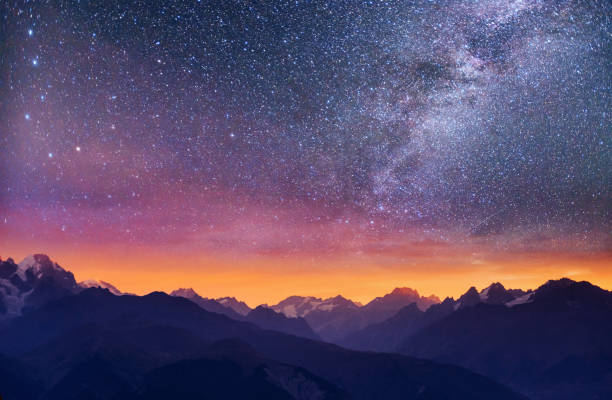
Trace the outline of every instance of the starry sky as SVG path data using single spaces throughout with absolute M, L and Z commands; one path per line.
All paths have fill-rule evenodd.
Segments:
M 121 289 L 139 292 L 191 285 L 210 295 L 237 295 L 256 303 L 299 292 L 318 295 L 346 293 L 361 301 L 402 285 L 442 295 L 457 295 L 471 285 L 497 281 L 523 287 L 568 274 L 612 287 L 612 4 L 607 1 L 484 0 L 480 1 L 214 1 L 11 1 L 3 2 L 0 32 L 0 220 L 1 256 L 20 258 L 32 252 L 44 252 L 82 278 L 110 279 Z

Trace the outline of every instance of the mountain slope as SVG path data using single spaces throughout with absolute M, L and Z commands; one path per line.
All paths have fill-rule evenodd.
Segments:
M 472 307 L 482 303 L 489 304 L 504 304 L 509 307 L 530 302 L 533 293 L 515 289 L 505 289 L 501 283 L 493 283 L 479 293 L 475 287 L 472 287 L 456 301 L 451 298 L 446 298 L 442 303 L 429 305 L 423 313 L 424 307 L 417 307 L 417 302 L 415 301 L 399 310 L 396 314 L 387 319 L 372 323 L 361 329 L 351 332 L 343 338 L 336 340 L 336 343 L 355 349 L 380 351 L 395 351 L 400 344 L 407 338 L 436 321 L 447 316 L 457 310 Z M 433 301 L 431 297 L 422 299 Z M 381 311 L 378 315 L 386 315 Z M 409 294 L 413 291 L 407 288 Z
M 253 323 L 261 328 L 273 330 L 312 339 L 319 339 L 319 338 L 304 319 L 300 317 L 294 318 L 289 318 L 282 314 L 263 306 L 258 306 L 246 315 L 245 320 Z
M 438 298 L 434 296 L 424 297 L 420 296 L 417 291 L 409 288 L 396 288 L 390 293 L 374 299 L 364 306 L 359 305 L 341 296 L 323 300 L 315 297 L 291 296 L 270 308 L 289 317 L 304 317 L 317 334 L 327 341 L 338 343 L 348 335 L 369 325 L 381 322 L 392 316 L 404 307 L 414 303 L 421 309 L 425 310 L 432 305 L 440 302 Z
M 211 398 L 260 399 L 314 399 L 318 398 L 333 399 L 345 399 L 347 395 L 335 386 L 301 368 L 264 359 L 245 343 L 235 340 L 226 340 L 212 344 L 204 356 L 196 359 L 184 360 L 158 368 L 147 373 L 144 377 L 142 387 L 135 393 L 131 393 L 118 397 L 128 399 L 164 399 L 171 398 L 190 399 Z
M 303 369 L 344 390 L 354 399 L 384 398 L 477 399 L 483 398 L 518 399 L 522 397 L 486 378 L 463 369 L 397 355 L 365 353 L 350 351 L 333 345 L 272 331 L 262 330 L 249 323 L 233 320 L 223 315 L 207 312 L 189 300 L 156 293 L 145 296 L 115 296 L 102 289 L 87 289 L 80 293 L 57 300 L 14 320 L 0 332 L 0 352 L 14 355 L 32 364 L 34 370 L 51 371 L 58 367 L 58 356 L 62 360 L 63 372 L 54 377 L 47 385 L 56 385 L 81 363 L 92 357 L 99 357 L 111 364 L 114 377 L 138 376 L 151 370 L 182 359 L 201 357 L 204 350 L 212 341 L 228 338 L 238 338 L 267 359 Z M 117 386 L 122 386 L 121 380 L 117 380 Z
M 204 298 L 196 293 L 193 289 L 179 289 L 172 292 L 170 296 L 186 298 L 195 303 L 203 309 L 207 311 L 225 315 L 235 320 L 250 322 L 263 329 L 268 329 L 313 339 L 320 339 L 318 337 L 303 318 L 289 318 L 284 315 L 266 307 L 260 306 L 252 310 L 245 315 L 240 314 L 232 309 L 229 304 L 234 304 L 234 307 L 244 310 L 239 304 L 236 306 L 237 300 L 234 299 L 226 301 L 226 306 L 215 300 Z
M 75 280 L 73 274 L 52 261 L 45 254 L 36 254 L 27 257 L 21 262 L 17 264 L 10 258 L 5 261 L 0 260 L 0 320 L 13 318 L 30 309 L 38 307 L 47 302 L 76 292 L 80 289 Z
M 181 288 L 174 291 L 170 293 L 171 296 L 180 297 L 186 298 L 195 303 L 199 306 L 205 310 L 216 313 L 222 314 L 234 319 L 239 320 L 243 320 L 243 315 L 238 313 L 231 308 L 221 304 L 215 300 L 207 298 L 202 297 L 191 288 L 185 289 Z
M 101 288 L 103 289 L 107 289 L 113 294 L 118 296 L 124 294 L 113 285 L 107 282 L 103 281 L 99 281 L 90 279 L 91 280 L 88 280 L 82 281 L 78 283 L 78 286 L 84 289 L 95 287 Z
M 214 300 L 226 307 L 230 308 L 239 314 L 245 316 L 252 310 L 244 301 L 240 301 L 233 297 L 222 297 Z
M 463 307 L 408 338 L 399 348 L 402 353 L 461 365 L 519 388 L 535 398 L 591 398 L 595 395 L 603 398 L 611 393 L 609 384 L 612 371 L 612 294 L 587 282 L 575 282 L 567 279 L 550 281 L 536 290 L 529 302 L 512 306 L 479 303 L 472 307 Z M 600 379 L 586 383 L 579 379 L 584 363 L 595 369 L 605 369 L 605 373 L 599 372 Z M 567 385 L 574 377 L 577 381 L 572 385 Z

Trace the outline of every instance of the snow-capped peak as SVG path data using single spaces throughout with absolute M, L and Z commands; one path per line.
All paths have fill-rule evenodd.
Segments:
M 488 298 L 488 293 L 491 287 L 491 285 L 480 292 L 480 296 L 481 300 L 486 301 Z
M 303 317 L 314 311 L 323 311 L 328 312 L 338 308 L 358 308 L 359 306 L 350 300 L 349 300 L 339 295 L 335 297 L 324 299 L 311 296 L 290 296 L 276 305 L 269 307 L 281 313 L 290 318 Z
M 18 267 L 16 273 L 20 278 L 23 281 L 27 280 L 26 279 L 26 274 L 25 276 L 26 271 L 35 265 L 36 265 L 36 261 L 34 257 L 34 255 L 29 255 L 18 264 Z
M 533 301 L 533 297 L 534 293 L 530 291 L 523 295 L 518 297 L 511 301 L 505 304 L 507 305 L 505 306 L 512 307 L 517 305 L 529 303 Z
M 22 281 L 26 281 L 26 273 L 29 269 L 38 279 L 43 273 L 43 267 L 50 267 L 55 270 L 60 271 L 65 271 L 59 265 L 51 261 L 47 255 L 43 254 L 35 254 L 28 256 L 18 264 L 18 268 L 16 273 Z
M 96 287 L 109 290 L 111 293 L 117 296 L 123 295 L 124 294 L 120 291 L 113 285 L 107 282 L 103 281 L 99 281 L 91 279 L 90 279 L 78 283 L 78 286 L 84 289 Z
M 242 315 L 247 315 L 252 309 L 244 302 L 239 300 L 234 297 L 222 297 L 215 300 L 227 308 L 232 309 L 238 313 Z

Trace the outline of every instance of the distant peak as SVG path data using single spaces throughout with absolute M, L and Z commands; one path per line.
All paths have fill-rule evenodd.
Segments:
M 476 288 L 473 286 L 468 289 L 468 291 L 461 296 L 458 300 L 456 307 L 459 308 L 471 307 L 481 302 L 481 297 L 479 293 Z
M 323 301 L 326 303 L 340 304 L 344 305 L 357 306 L 352 300 L 346 298 L 341 295 L 338 295 L 330 299 Z
M 180 288 L 176 290 L 175 290 L 170 293 L 171 296 L 177 296 L 181 297 L 190 298 L 199 297 L 199 295 L 191 288 Z
M 550 280 L 536 289 L 535 292 L 538 296 L 540 296 L 547 293 L 551 293 L 559 291 L 559 290 L 568 288 L 578 283 L 571 279 L 565 277 L 557 280 Z
M 18 264 L 20 270 L 24 270 L 28 269 L 38 263 L 37 262 L 34 254 L 30 255 L 26 257 L 20 262 Z
M 399 287 L 394 289 L 391 293 L 392 295 L 396 295 L 409 296 L 419 297 L 419 294 L 417 290 L 411 288 L 405 287 Z
M 552 288 L 563 288 L 571 286 L 571 285 L 576 283 L 577 282 L 573 280 L 565 277 L 562 278 L 557 280 L 550 280 L 540 287 L 541 288 L 545 287 Z
M 120 295 L 124 294 L 120 291 L 113 285 L 109 283 L 104 281 L 100 281 L 92 279 L 87 279 L 89 280 L 85 280 L 78 283 L 78 286 L 85 289 L 95 287 L 104 289 L 108 289 L 112 294 L 116 295 Z
M 22 260 L 19 264 L 19 266 L 22 266 L 28 268 L 37 264 L 44 265 L 54 264 L 50 257 L 45 254 L 40 253 L 38 254 L 33 254 L 29 255 Z
M 433 303 L 440 303 L 441 301 L 439 297 L 433 294 L 425 298 Z
M 232 309 L 236 312 L 242 315 L 247 315 L 252 309 L 244 302 L 239 300 L 234 297 L 221 297 L 214 300 L 216 301 L 225 307 Z
M 26 281 L 26 273 L 29 269 L 37 278 L 47 273 L 59 272 L 64 274 L 68 273 L 73 279 L 72 274 L 65 270 L 60 266 L 54 262 L 45 254 L 38 253 L 30 255 L 23 259 L 18 265 L 17 274 L 22 281 Z
M 274 310 L 264 305 L 259 305 L 250 312 L 264 312 L 268 313 L 271 312 L 276 313 Z
M 153 298 L 164 298 L 169 296 L 168 294 L 162 291 L 154 291 L 149 293 L 142 297 Z M 103 290 L 108 291 L 107 289 L 103 289 Z
M 230 301 L 238 301 L 235 297 L 225 296 L 227 297 L 222 297 L 215 299 L 218 301 L 223 301 L 221 300 Z
M 504 289 L 506 288 L 499 282 L 495 282 L 488 286 L 490 287 L 487 288 Z

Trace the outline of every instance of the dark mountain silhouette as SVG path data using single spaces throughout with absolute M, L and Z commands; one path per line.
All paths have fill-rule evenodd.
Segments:
M 377 297 L 364 306 L 358 304 L 341 296 L 323 300 L 315 297 L 291 296 L 270 308 L 289 317 L 304 317 L 317 334 L 327 341 L 339 343 L 341 339 L 353 332 L 372 324 L 380 322 L 392 316 L 402 308 L 415 302 L 420 309 L 425 310 L 433 304 L 439 303 L 439 299 L 435 296 L 423 297 L 419 295 L 417 291 L 409 288 L 396 288 L 390 293 L 382 297 Z
M 361 350 L 384 351 L 395 351 L 399 345 L 408 337 L 434 322 L 446 316 L 455 311 L 456 302 L 450 298 L 446 298 L 442 303 L 430 306 L 425 312 L 417 307 L 415 302 L 403 308 L 393 316 L 381 322 L 370 325 L 360 330 L 351 333 L 337 343 L 347 347 Z
M 334 399 L 343 399 L 348 398 L 347 394 L 332 384 L 300 368 L 265 359 L 245 343 L 238 340 L 225 340 L 212 344 L 201 358 L 185 360 L 155 369 L 144 376 L 143 383 L 137 391 L 119 396 L 119 399 L 165 399 L 169 398 L 192 399 L 208 398 L 263 399 L 313 399 L 317 398 Z
M 471 307 L 481 302 L 482 302 L 480 295 L 475 287 L 471 286 L 468 291 L 461 296 L 457 301 L 456 308 L 466 308 Z
M 482 302 L 489 304 L 506 304 L 527 293 L 519 289 L 506 289 L 501 283 L 497 282 L 492 284 L 481 292 L 479 295 Z
M 403 307 L 415 303 L 420 310 L 424 311 L 434 304 L 440 303 L 439 298 L 433 295 L 428 297 L 420 296 L 416 290 L 409 288 L 404 287 L 400 288 L 395 288 L 392 292 L 381 297 L 377 297 L 365 305 L 361 310 L 373 315 L 369 317 L 374 319 L 374 315 L 376 315 L 383 320 L 391 316 Z
M 398 348 L 402 353 L 461 365 L 509 384 L 536 399 L 567 398 L 606 398 L 611 396 L 612 356 L 612 293 L 586 282 L 576 282 L 566 279 L 550 281 L 531 294 L 529 301 L 509 307 L 505 305 L 478 303 L 471 307 L 464 307 L 435 322 L 407 338 Z
M 417 331 L 423 326 L 424 312 L 417 307 L 416 302 L 403 308 L 396 314 L 390 318 L 384 321 L 370 325 L 365 328 L 349 334 L 346 338 L 340 340 L 340 344 L 350 348 L 363 350 L 386 351 L 394 351 L 399 343 L 401 343 L 404 339 Z
M 258 306 L 246 315 L 245 320 L 253 323 L 261 328 L 273 330 L 312 339 L 320 339 L 304 319 L 300 317 L 294 318 L 289 318 L 284 315 L 264 306 Z
M 245 310 L 236 299 L 222 303 L 199 296 L 192 290 L 182 289 L 171 296 L 156 291 L 146 296 L 123 295 L 111 286 L 116 296 L 97 282 L 77 285 L 72 274 L 39 253 L 16 265 L 11 258 L 0 263 L 0 394 L 5 399 L 57 399 L 200 398 L 204 395 L 215 398 L 397 398 L 509 398 L 522 397 L 489 379 L 495 379 L 534 399 L 612 398 L 612 293 L 587 283 L 565 279 L 550 281 L 534 291 L 507 289 L 497 282 L 479 292 L 473 286 L 456 301 L 450 298 L 436 305 L 437 297 L 424 298 L 411 289 L 400 288 L 363 306 L 339 296 L 327 299 L 293 296 L 274 306 L 277 312 L 261 305 L 244 316 L 234 308 Z M 357 350 L 393 351 L 405 354 L 379 354 L 350 350 L 317 341 L 310 322 L 328 339 Z M 434 360 L 434 362 L 411 358 L 405 355 Z M 466 367 L 489 378 L 461 368 Z
M 270 373 L 262 382 L 262 373 L 255 370 L 233 378 L 227 372 L 236 366 L 224 365 L 219 372 L 221 385 L 230 394 L 232 389 L 227 386 L 243 384 L 258 390 L 270 389 L 266 382 L 271 382 L 286 392 L 304 379 L 317 382 L 328 382 L 332 389 L 356 399 L 385 398 L 416 398 L 445 399 L 482 398 L 517 399 L 522 397 L 489 379 L 458 367 L 447 366 L 399 355 L 354 352 L 333 345 L 272 331 L 262 330 L 251 323 L 233 320 L 223 315 L 206 311 L 187 299 L 156 293 L 145 296 L 115 296 L 106 290 L 93 288 L 51 302 L 14 320 L 0 332 L 0 352 L 17 358 L 33 371 L 45 371 L 39 375 L 44 382 L 45 393 L 66 398 L 97 391 L 100 380 L 91 374 L 110 380 L 109 392 L 100 391 L 107 399 L 128 387 L 132 390 L 163 390 L 143 376 L 159 376 L 182 383 L 187 364 L 180 361 L 210 359 L 208 348 L 213 342 L 228 338 L 236 338 L 249 345 L 264 359 L 290 366 L 280 372 Z M 205 361 L 192 364 L 199 371 L 207 371 L 214 363 Z M 156 369 L 176 363 L 172 368 L 159 370 L 155 375 L 146 375 Z M 239 356 L 235 363 L 241 365 L 243 356 Z M 85 387 L 78 386 L 78 382 L 86 382 Z M 192 379 L 203 379 L 199 373 Z
M 238 314 L 234 309 L 220 303 L 216 300 L 205 298 L 197 294 L 192 288 L 188 289 L 179 289 L 172 292 L 171 296 L 178 297 L 182 297 L 190 300 L 205 310 L 216 313 L 225 315 L 235 320 L 251 322 L 259 327 L 313 339 L 319 339 L 318 335 L 315 334 L 306 321 L 302 318 L 288 318 L 284 315 L 266 307 L 260 306 L 252 310 L 246 315 Z
M 179 297 L 183 297 L 188 299 L 195 303 L 202 308 L 208 311 L 217 313 L 222 314 L 234 319 L 238 320 L 242 320 L 244 316 L 238 313 L 233 309 L 222 304 L 215 300 L 203 297 L 190 288 L 185 289 L 181 288 L 173 291 L 169 294 L 172 296 Z
M 304 318 L 317 334 L 325 340 L 332 342 L 338 338 L 343 336 L 345 331 L 355 330 L 361 324 L 359 314 L 359 307 L 356 303 L 341 296 L 336 297 L 324 300 L 322 304 L 306 314 Z
M 33 400 L 39 398 L 42 393 L 44 388 L 43 384 L 31 367 L 16 359 L 7 357 L 0 355 L 0 394 L 3 400 Z

